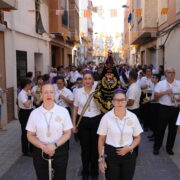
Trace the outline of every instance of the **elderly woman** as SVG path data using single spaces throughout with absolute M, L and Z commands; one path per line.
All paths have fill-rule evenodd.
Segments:
M 33 157 L 33 161 L 37 176 L 38 180 L 48 180 L 48 161 L 43 159 L 43 153 L 46 158 L 53 158 L 52 167 L 54 170 L 54 180 L 66 180 L 66 171 L 68 159 L 68 140 L 70 139 L 71 133 L 72 125 L 69 113 L 65 108 L 61 107 L 54 103 L 55 95 L 55 91 L 52 85 L 47 84 L 42 87 L 41 97 L 43 101 L 43 105 L 33 111 L 30 116 L 26 127 L 28 140 L 34 145 Z
M 99 138 L 98 146 L 99 154 L 99 167 L 101 172 L 105 172 L 106 178 L 108 180 L 132 180 L 134 174 L 136 162 L 136 155 L 133 149 L 139 145 L 141 139 L 140 135 L 143 131 L 137 118 L 135 114 L 131 112 L 126 109 L 127 102 L 126 99 L 125 94 L 120 91 L 114 93 L 112 102 L 114 106 L 112 110 L 105 114 L 101 120 L 98 130 Z M 103 148 L 105 145 L 105 153 Z

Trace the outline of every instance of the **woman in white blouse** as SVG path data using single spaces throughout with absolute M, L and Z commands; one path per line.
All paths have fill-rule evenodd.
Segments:
M 75 96 L 73 114 L 73 132 L 76 133 L 78 132 L 78 136 L 80 141 L 81 147 L 81 152 L 82 150 L 81 156 L 83 168 L 82 173 L 82 180 L 88 180 L 88 176 L 92 176 L 92 180 L 97 180 L 98 178 L 98 151 L 97 147 L 98 143 L 98 138 L 97 131 L 101 117 L 101 113 L 98 107 L 92 99 L 86 111 L 83 116 L 78 128 L 78 130 L 76 126 L 77 121 L 82 112 L 83 108 L 87 101 L 89 97 L 95 90 L 94 86 L 93 85 L 94 81 L 93 77 L 91 73 L 85 73 L 83 78 L 83 82 L 84 86 L 85 87 L 77 89 Z
M 43 101 L 43 105 L 33 111 L 30 116 L 26 127 L 28 140 L 34 145 L 33 154 L 33 161 L 37 176 L 38 180 L 48 180 L 48 162 L 43 157 L 47 158 L 52 157 L 53 161 L 52 162 L 52 167 L 54 170 L 54 180 L 66 180 L 66 171 L 68 159 L 68 149 L 69 151 L 68 141 L 71 135 L 72 124 L 69 113 L 65 108 L 61 107 L 54 103 L 55 95 L 55 91 L 52 85 L 47 84 L 42 87 L 42 91 L 41 96 Z
M 31 91 L 32 85 L 32 81 L 28 79 L 23 79 L 21 82 L 21 89 L 22 89 L 18 95 L 18 100 L 19 112 L 18 114 L 19 120 L 21 127 L 21 132 L 22 132 L 21 136 L 21 140 L 22 152 L 24 156 L 30 156 L 32 151 L 32 145 L 28 142 L 26 134 L 27 134 L 26 128 L 27 122 L 31 112 L 32 112 L 33 108 L 33 99 L 30 89 Z
M 119 91 L 114 93 L 112 102 L 114 106 L 112 110 L 105 114 L 101 120 L 98 130 L 99 138 L 98 146 L 99 156 L 99 167 L 101 172 L 105 172 L 107 180 L 132 180 L 134 174 L 136 162 L 136 155 L 133 149 L 138 146 L 140 143 L 141 138 L 140 135 L 143 131 L 139 122 L 135 114 L 131 112 L 126 109 L 127 101 L 124 93 Z M 104 150 L 104 145 L 105 147 L 105 153 Z

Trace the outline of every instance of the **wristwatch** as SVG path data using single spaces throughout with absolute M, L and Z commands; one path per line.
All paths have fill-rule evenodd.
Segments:
M 103 155 L 99 157 L 101 158 L 98 159 L 98 162 L 104 161 L 105 159 Z

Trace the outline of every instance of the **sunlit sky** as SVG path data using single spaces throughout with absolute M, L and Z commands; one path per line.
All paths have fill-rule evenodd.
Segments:
M 103 32 L 107 32 L 108 34 L 112 34 L 112 35 L 117 32 L 123 32 L 124 13 L 124 8 L 122 8 L 122 5 L 126 4 L 127 0 L 92 0 L 93 4 L 93 6 L 102 6 L 104 10 L 104 19 L 100 18 L 97 13 L 95 16 L 94 14 L 93 19 L 94 26 L 93 28 L 94 32 L 99 32 L 97 33 Z M 118 17 L 114 18 L 110 17 L 110 9 L 118 9 Z

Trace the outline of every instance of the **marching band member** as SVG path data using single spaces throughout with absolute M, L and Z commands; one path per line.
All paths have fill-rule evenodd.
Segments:
M 152 130 L 153 134 L 149 136 L 148 137 L 150 141 L 154 141 L 154 137 L 157 129 L 158 120 L 159 104 L 155 99 L 154 96 L 154 91 L 156 87 L 156 86 L 160 80 L 160 75 L 158 74 L 153 74 L 152 76 L 152 80 L 151 78 L 153 85 L 154 83 L 154 89 L 152 91 L 152 95 L 150 100 L 151 104 L 151 109 L 150 113 L 151 111 L 150 120 L 150 129 Z
M 156 85 L 155 92 L 154 96 L 157 101 L 158 99 L 159 104 L 158 123 L 157 128 L 158 130 L 155 135 L 154 152 L 153 150 L 154 155 L 158 155 L 159 153 L 159 149 L 161 148 L 166 128 L 168 125 L 168 134 L 166 146 L 166 150 L 169 155 L 173 155 L 174 154 L 173 149 L 177 131 L 176 121 L 178 116 L 179 110 L 177 106 L 177 101 L 180 101 L 180 97 L 179 95 L 175 95 L 172 93 L 180 93 L 180 81 L 176 80 L 175 79 L 175 69 L 173 68 L 168 68 L 166 71 L 166 80 L 161 81 Z
M 38 76 L 37 79 L 37 85 L 33 87 L 31 91 L 34 98 L 34 103 L 33 103 L 36 108 L 40 106 L 42 103 L 42 99 L 40 97 L 40 93 L 42 89 L 43 84 L 44 80 L 43 82 L 43 76 Z
M 28 140 L 34 145 L 33 158 L 33 162 L 38 180 L 48 180 L 48 162 L 42 158 L 43 154 L 45 154 L 44 156 L 50 157 L 53 159 L 52 163 L 52 167 L 54 170 L 54 176 L 53 180 L 66 180 L 66 172 L 68 160 L 68 153 L 69 147 L 67 142 L 70 138 L 71 134 L 72 124 L 69 113 L 65 108 L 61 107 L 54 103 L 55 95 L 55 91 L 53 85 L 47 84 L 42 87 L 42 91 L 41 96 L 43 101 L 43 105 L 33 111 L 30 116 L 26 127 Z
M 140 105 L 141 89 L 137 82 L 137 79 L 138 75 L 136 71 L 132 70 L 133 71 L 130 71 L 129 75 L 129 79 L 130 85 L 128 89 L 126 94 L 127 100 L 127 106 L 128 110 L 129 110 L 134 113 L 135 113 L 138 118 L 139 116 L 139 112 L 140 114 L 139 109 Z
M 136 115 L 130 111 L 126 110 L 127 101 L 124 93 L 118 91 L 114 93 L 112 102 L 114 106 L 112 110 L 106 113 L 101 120 L 98 130 L 99 138 L 98 148 L 99 152 L 99 167 L 101 172 L 105 173 L 107 180 L 132 180 L 134 174 L 136 162 L 136 155 L 134 150 L 139 144 L 141 139 L 140 135 L 143 131 L 139 122 Z M 102 150 L 105 144 L 105 152 Z
M 83 80 L 84 87 L 77 90 L 75 94 L 74 106 L 72 120 L 73 118 L 73 132 L 76 133 L 78 132 L 78 136 L 80 141 L 81 148 L 82 154 L 81 152 L 81 157 L 83 166 L 82 175 L 82 180 L 88 180 L 88 176 L 92 175 L 92 180 L 97 180 L 98 178 L 98 151 L 97 147 L 98 143 L 98 136 L 96 132 L 97 132 L 98 127 L 101 117 L 101 113 L 98 107 L 93 100 L 93 98 L 92 94 L 94 91 L 93 84 L 94 80 L 92 74 L 90 73 L 85 73 L 83 79 Z M 82 115 L 82 119 L 79 125 L 78 130 L 76 125 L 78 120 L 80 115 Z M 83 114 L 82 112 L 84 108 L 84 106 L 87 106 L 87 110 Z M 92 97 L 92 101 L 91 99 L 88 105 L 87 104 L 88 100 L 91 96 Z
M 58 77 L 56 80 L 57 88 L 56 93 L 55 100 L 58 105 L 63 107 L 67 109 L 71 115 L 70 109 L 70 105 L 74 104 L 73 103 L 73 101 L 74 97 L 72 93 L 69 89 L 65 87 L 65 81 L 63 77 Z
M 141 80 L 140 85 L 141 85 L 143 101 L 141 106 L 142 122 L 143 120 L 144 131 L 148 131 L 148 129 L 150 126 L 150 101 L 149 101 L 152 94 L 153 86 L 153 84 L 151 80 L 152 75 L 152 71 L 150 67 L 149 66 L 146 70 L 146 76 L 141 78 Z
M 31 90 L 32 85 L 32 81 L 28 79 L 23 79 L 21 83 L 21 89 L 22 89 L 18 95 L 18 105 L 20 109 L 19 112 L 18 117 L 19 115 L 19 122 L 20 120 L 22 134 L 21 137 L 22 153 L 26 156 L 30 156 L 30 152 L 32 152 L 32 147 L 28 142 L 26 134 L 27 134 L 26 129 L 25 129 L 29 116 L 33 109 L 33 100 L 32 95 L 30 90 Z

